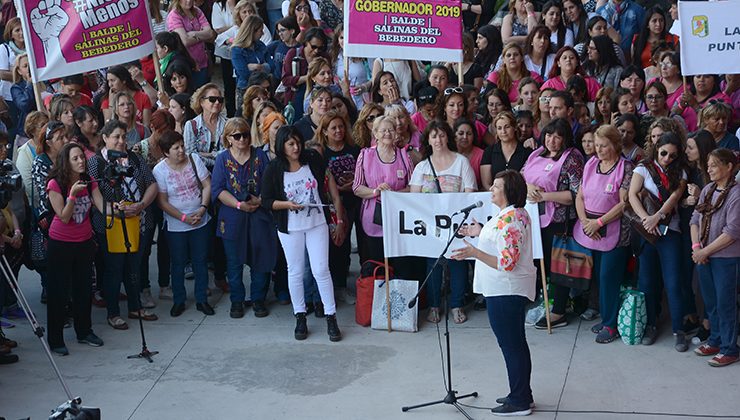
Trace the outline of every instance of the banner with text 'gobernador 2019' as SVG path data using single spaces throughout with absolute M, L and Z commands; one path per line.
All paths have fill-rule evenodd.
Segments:
M 136 60 L 154 51 L 154 43 L 146 0 L 25 0 L 20 3 L 19 16 L 22 20 L 33 79 L 39 81 L 62 77 Z
M 344 9 L 344 54 L 348 57 L 376 57 L 402 59 L 456 62 L 462 61 L 462 26 L 460 0 L 347 0 Z

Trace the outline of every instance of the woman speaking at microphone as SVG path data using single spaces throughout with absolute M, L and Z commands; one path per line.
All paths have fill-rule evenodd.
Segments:
M 473 224 L 464 226 L 459 230 L 462 235 L 474 237 L 479 235 L 478 248 L 465 241 L 465 247 L 453 251 L 452 259 L 461 260 L 472 258 L 480 261 L 475 265 L 473 288 L 475 293 L 481 293 L 486 299 L 489 321 L 504 356 L 510 387 L 510 394 L 495 401 L 501 405 L 492 409 L 494 416 L 518 416 L 529 415 L 534 404 L 530 385 L 531 371 L 531 359 L 524 328 L 526 307 L 535 297 L 536 274 L 532 259 L 531 223 L 528 213 L 524 208 L 526 200 L 526 182 L 520 173 L 512 170 L 504 170 L 495 176 L 492 187 L 492 203 L 501 210 L 483 226 L 473 219 Z

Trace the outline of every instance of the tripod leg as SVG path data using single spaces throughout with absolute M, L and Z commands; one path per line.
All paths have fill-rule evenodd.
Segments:
M 415 405 L 413 406 L 402 407 L 402 412 L 407 412 L 407 411 L 423 407 L 440 404 L 445 403 L 444 399 L 436 401 Z
M 452 404 L 457 408 L 459 412 L 465 416 L 468 420 L 473 420 L 473 418 L 456 402 Z

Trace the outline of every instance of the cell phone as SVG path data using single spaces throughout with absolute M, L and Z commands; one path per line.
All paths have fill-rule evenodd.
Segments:
M 668 232 L 668 225 L 658 225 L 657 230 L 658 228 L 658 231 L 661 236 L 665 236 Z

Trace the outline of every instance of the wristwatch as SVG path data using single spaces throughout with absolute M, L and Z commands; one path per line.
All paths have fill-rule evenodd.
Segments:
M 145 80 L 139 83 L 139 84 L 142 88 L 146 86 L 147 86 L 147 81 Z
M 660 211 L 657 212 L 657 213 L 660 219 L 660 220 L 664 220 L 666 217 L 666 215 Z

